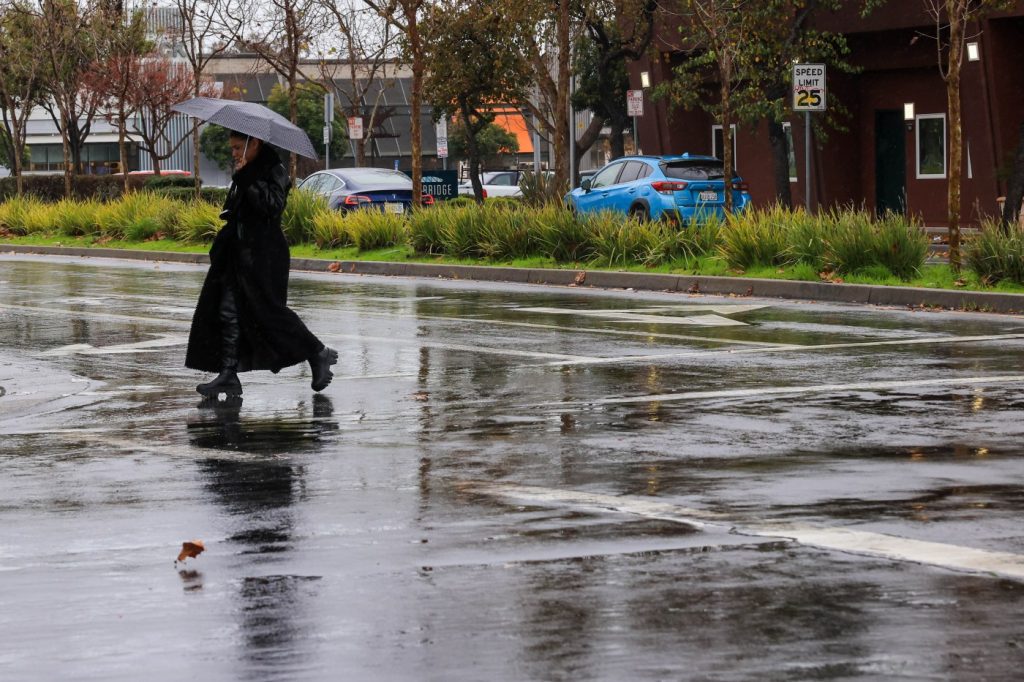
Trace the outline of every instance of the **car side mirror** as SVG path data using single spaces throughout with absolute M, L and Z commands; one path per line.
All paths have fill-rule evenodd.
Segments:
M 584 192 L 589 192 L 591 189 L 591 178 L 587 178 L 582 181 L 580 187 Z

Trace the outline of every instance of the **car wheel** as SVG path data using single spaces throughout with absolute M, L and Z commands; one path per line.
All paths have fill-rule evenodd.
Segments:
M 650 215 L 647 207 L 640 205 L 635 205 L 629 209 L 629 216 L 641 222 L 646 222 L 650 220 Z

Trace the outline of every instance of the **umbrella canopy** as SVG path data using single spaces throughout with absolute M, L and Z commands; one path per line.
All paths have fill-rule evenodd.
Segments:
M 317 155 L 307 134 L 285 118 L 266 107 L 257 103 L 205 97 L 197 97 L 172 105 L 172 110 L 254 137 L 286 150 L 316 160 Z

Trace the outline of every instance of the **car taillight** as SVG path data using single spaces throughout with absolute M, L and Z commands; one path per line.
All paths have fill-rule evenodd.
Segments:
M 424 193 L 421 197 L 421 204 L 427 206 L 431 206 L 435 204 L 435 200 L 432 194 Z
M 345 197 L 345 198 L 343 203 L 347 206 L 356 206 L 367 203 L 372 203 L 372 199 L 368 196 L 356 195 L 349 195 Z
M 684 181 L 655 181 L 651 183 L 651 187 L 657 192 L 665 194 L 671 194 L 677 191 L 684 190 L 687 186 L 688 183 Z
M 745 192 L 749 190 L 748 184 L 744 182 L 739 182 L 734 181 L 731 184 L 733 190 L 738 191 Z

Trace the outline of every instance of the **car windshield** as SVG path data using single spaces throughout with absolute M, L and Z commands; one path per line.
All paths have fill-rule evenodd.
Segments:
M 347 183 L 363 188 L 411 188 L 411 182 L 410 178 L 400 172 L 380 169 L 376 170 L 367 169 L 356 173 L 345 173 L 344 178 Z
M 662 164 L 663 171 L 666 177 L 685 180 L 712 180 L 724 178 L 723 165 L 721 161 L 706 159 L 693 160 L 683 160 L 667 162 Z

